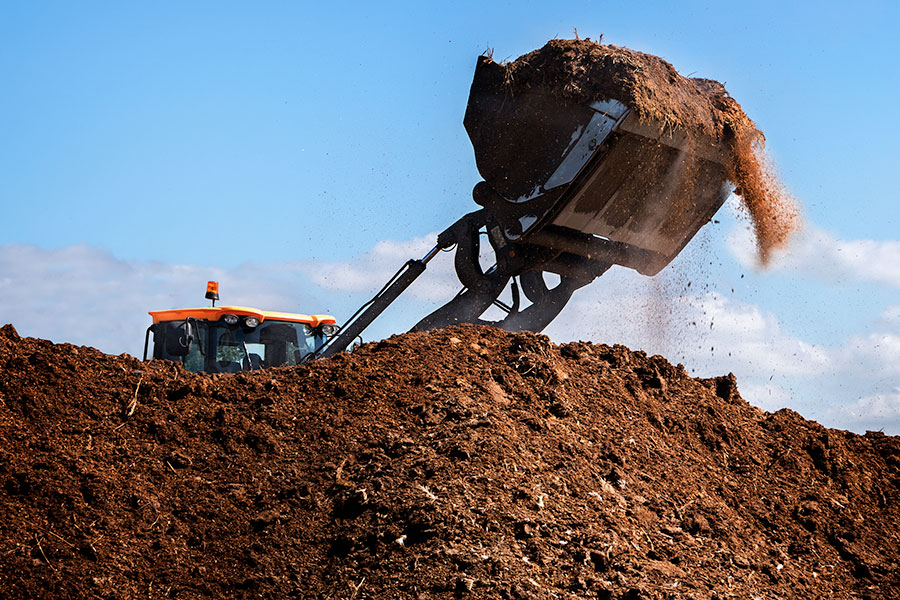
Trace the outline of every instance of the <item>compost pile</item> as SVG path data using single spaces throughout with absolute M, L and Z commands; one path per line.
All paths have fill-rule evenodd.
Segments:
M 785 245 L 794 231 L 800 227 L 800 214 L 795 202 L 779 181 L 764 152 L 764 136 L 722 84 L 714 80 L 681 76 L 671 64 L 659 57 L 626 48 L 579 39 L 570 40 L 554 39 L 541 48 L 508 63 L 497 63 L 489 56 L 480 57 L 478 68 L 484 74 L 479 86 L 485 85 L 505 94 L 511 106 L 523 92 L 530 91 L 557 98 L 564 105 L 583 105 L 592 101 L 614 99 L 626 104 L 642 121 L 652 123 L 664 133 L 678 132 L 686 136 L 689 146 L 714 148 L 725 155 L 725 168 L 728 179 L 733 182 L 752 223 L 762 264 L 769 262 L 774 250 Z M 490 152 L 496 143 L 521 144 L 523 140 L 497 140 L 503 137 L 502 123 L 492 124 L 496 114 L 477 114 L 477 110 L 468 117 L 485 129 L 473 139 L 477 154 Z
M 697 598 L 892 598 L 900 585 L 900 439 L 877 433 L 859 435 L 825 428 L 789 411 L 765 413 L 741 400 L 733 376 L 694 380 L 683 367 L 623 347 L 574 343 L 556 346 L 540 335 L 472 326 L 403 335 L 305 366 L 220 376 L 193 375 L 172 363 L 106 355 L 94 349 L 20 337 L 7 325 L 0 333 L 0 584 L 6 598 Z

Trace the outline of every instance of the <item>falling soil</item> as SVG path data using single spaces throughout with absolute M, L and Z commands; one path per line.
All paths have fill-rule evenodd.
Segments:
M 693 380 L 681 366 L 618 346 L 573 343 L 555 346 L 545 336 L 470 326 L 403 335 L 305 366 L 221 376 L 191 375 L 174 363 L 110 356 L 90 348 L 19 337 L 10 325 L 0 331 L 0 585 L 5 598 L 608 598 L 896 598 L 900 579 L 900 439 L 878 433 L 860 435 L 825 428 L 787 410 L 766 414 L 742 401 L 734 376 Z
M 768 265 L 774 251 L 785 246 L 794 232 L 800 228 L 801 222 L 800 212 L 792 198 L 775 175 L 773 167 L 764 154 L 760 137 L 752 136 L 746 131 L 736 137 L 732 147 L 734 155 L 728 169 L 729 179 L 737 185 L 735 193 L 741 197 L 743 205 L 751 219 L 756 239 L 758 253 L 763 266 Z
M 524 89 L 537 88 L 568 101 L 583 103 L 600 99 L 615 99 L 627 105 L 642 121 L 655 123 L 668 131 L 686 133 L 689 146 L 696 148 L 706 146 L 726 153 L 726 173 L 741 198 L 753 224 L 761 263 L 767 264 L 774 250 L 785 245 L 793 232 L 800 226 L 800 213 L 792 197 L 779 182 L 764 153 L 764 136 L 720 82 L 707 79 L 683 77 L 671 64 L 656 56 L 624 48 L 580 39 L 568 40 L 555 39 L 541 48 L 503 65 L 503 83 L 511 98 Z M 482 57 L 482 62 L 493 63 L 491 57 Z

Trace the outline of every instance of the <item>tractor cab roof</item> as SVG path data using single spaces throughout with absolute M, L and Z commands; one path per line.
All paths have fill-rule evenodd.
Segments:
M 270 320 L 284 321 L 308 324 L 312 327 L 327 324 L 336 324 L 335 318 L 329 315 L 309 315 L 261 310 L 256 308 L 233 306 L 218 306 L 214 307 L 189 308 L 149 311 L 154 324 L 169 321 L 178 321 L 191 318 L 213 322 L 218 321 L 226 314 L 230 314 L 245 317 L 249 316 L 256 317 L 260 323 Z

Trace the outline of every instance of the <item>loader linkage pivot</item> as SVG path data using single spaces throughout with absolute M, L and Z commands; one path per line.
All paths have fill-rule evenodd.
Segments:
M 455 269 L 463 288 L 451 301 L 420 321 L 412 330 L 419 331 L 444 327 L 458 323 L 473 323 L 491 325 L 510 331 L 540 331 L 558 315 L 576 289 L 585 285 L 604 272 L 610 265 L 589 259 L 539 247 L 507 240 L 502 233 L 499 225 L 485 208 L 464 216 L 440 236 L 445 236 L 456 244 Z M 495 256 L 495 263 L 488 270 L 483 270 L 480 262 L 482 234 L 486 234 Z M 487 321 L 480 318 L 493 305 L 507 314 L 500 321 Z M 544 278 L 545 271 L 559 274 L 560 280 L 555 287 L 549 288 Z M 507 305 L 498 299 L 509 283 L 511 287 L 512 303 Z M 524 293 L 531 305 L 522 309 L 520 293 Z

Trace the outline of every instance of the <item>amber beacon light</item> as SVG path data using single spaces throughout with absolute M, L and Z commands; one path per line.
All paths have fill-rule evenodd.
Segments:
M 217 281 L 208 281 L 207 286 L 205 297 L 212 301 L 212 306 L 215 306 L 215 302 L 219 299 L 219 294 L 218 289 L 219 285 Z

